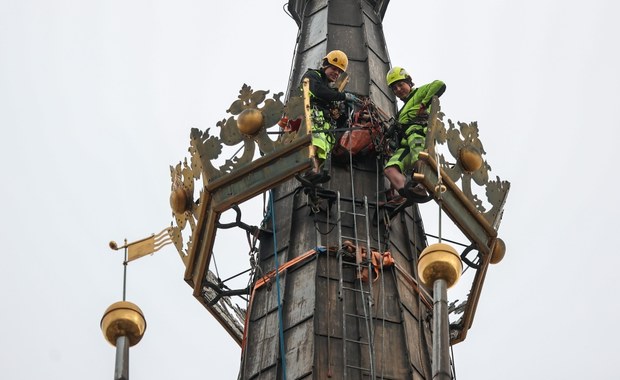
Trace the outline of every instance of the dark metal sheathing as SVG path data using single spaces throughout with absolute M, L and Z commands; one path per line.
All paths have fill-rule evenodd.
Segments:
M 370 243 L 375 249 L 390 250 L 404 274 L 394 268 L 386 268 L 380 279 L 373 286 L 372 323 L 374 328 L 370 338 L 365 327 L 350 316 L 343 320 L 343 301 L 338 298 L 339 273 L 337 254 L 320 253 L 288 269 L 280 278 L 280 288 L 286 369 L 287 379 L 344 379 L 370 378 L 368 373 L 355 367 L 370 368 L 370 359 L 367 347 L 354 341 L 372 339 L 374 343 L 374 365 L 377 378 L 390 379 L 430 379 L 430 332 L 427 320 L 428 310 L 409 283 L 415 276 L 417 256 L 426 243 L 423 229 L 417 207 L 413 207 L 391 219 L 388 243 L 384 241 L 384 227 L 370 226 Z M 308 68 L 318 68 L 327 51 L 341 49 L 348 55 L 350 80 L 346 90 L 369 98 L 389 115 L 395 114 L 395 98 L 384 82 L 390 63 L 381 23 L 389 1 L 349 0 L 290 0 L 287 6 L 300 29 L 289 83 L 288 96 L 298 91 L 301 78 Z M 275 268 L 274 236 L 277 246 L 280 265 L 319 246 L 337 246 L 338 238 L 336 205 L 328 213 L 324 211 L 313 214 L 307 204 L 308 198 L 294 178 L 273 190 L 275 225 L 268 221 L 267 226 L 275 235 L 261 237 L 259 264 L 264 274 Z M 270 285 L 259 288 L 252 298 L 239 379 L 282 379 L 284 370 L 280 353 L 277 292 L 275 280 Z M 376 189 L 384 190 L 383 161 L 371 156 L 357 158 L 352 166 L 347 163 L 333 161 L 330 180 L 322 188 L 340 192 L 342 198 L 362 200 L 365 195 L 372 205 L 378 201 Z M 342 214 L 340 218 L 343 235 L 356 235 L 366 242 L 365 226 L 359 222 L 355 229 L 352 216 Z M 344 303 L 344 310 L 351 315 L 363 315 L 363 303 L 354 297 L 346 297 Z M 359 282 L 355 269 L 349 267 L 344 270 L 342 278 L 344 284 L 353 287 Z M 353 205 L 346 199 L 340 203 L 344 210 L 352 211 Z M 343 349 L 346 345 L 348 367 L 344 364 Z M 375 213 L 372 206 L 368 213 Z
M 312 10 L 308 9 L 308 5 L 312 6 L 313 5 L 319 4 L 323 5 L 327 3 L 327 0 L 317 1 L 309 2 L 311 1 L 300 1 L 288 1 L 288 9 L 291 14 L 297 25 L 301 27 L 301 21 L 303 16 L 304 8 L 306 6 L 306 14 L 310 14 Z M 365 3 L 371 6 L 377 17 L 382 20 L 385 14 L 387 7 L 389 4 L 389 0 L 373 0 L 365 2 Z
M 297 93 L 301 78 L 308 69 L 319 68 L 326 53 L 335 49 L 344 51 L 349 59 L 350 82 L 345 90 L 364 96 L 369 96 L 382 109 L 389 114 L 395 112 L 395 98 L 385 83 L 385 76 L 390 67 L 390 63 L 381 22 L 383 14 L 377 14 L 377 7 L 387 7 L 388 2 L 355 0 L 328 1 L 324 0 L 309 0 L 307 1 L 289 1 L 289 10 L 301 27 L 294 58 L 293 68 L 289 82 L 288 94 Z M 371 91 L 377 85 L 382 91 Z

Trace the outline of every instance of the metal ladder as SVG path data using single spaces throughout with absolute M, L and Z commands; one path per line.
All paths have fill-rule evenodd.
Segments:
M 374 335 L 374 326 L 372 312 L 373 299 L 372 284 L 372 267 L 370 243 L 370 221 L 368 215 L 368 201 L 365 195 L 363 201 L 364 213 L 357 213 L 354 192 L 352 192 L 351 211 L 343 211 L 339 192 L 337 192 L 338 236 L 340 248 L 345 240 L 350 240 L 356 247 L 356 258 L 354 262 L 345 261 L 343 249 L 339 250 L 338 258 L 339 268 L 339 277 L 338 298 L 341 303 L 342 311 L 343 376 L 345 380 L 349 378 L 349 370 L 358 372 L 360 376 L 353 376 L 354 379 L 360 379 L 365 375 L 372 380 L 376 379 L 375 366 Z M 342 223 L 343 217 L 348 215 L 353 217 L 353 236 L 342 236 Z M 355 269 L 355 279 L 352 287 L 344 285 L 344 271 L 347 266 Z M 357 230 L 358 225 L 357 218 L 363 218 L 365 225 L 365 238 L 359 238 Z M 348 351 L 351 345 L 359 349 L 359 364 L 353 363 L 350 357 L 354 354 Z M 362 280 L 361 276 L 364 266 L 367 266 L 369 279 L 366 285 Z M 353 297 L 354 312 L 347 311 L 347 297 Z M 349 335 L 355 331 L 350 331 L 351 324 L 357 327 L 359 338 L 350 338 Z M 366 367 L 362 366 L 364 349 L 368 349 L 368 363 Z M 366 259 L 362 263 L 360 247 L 366 245 Z M 362 314 L 358 314 L 360 302 L 362 307 Z

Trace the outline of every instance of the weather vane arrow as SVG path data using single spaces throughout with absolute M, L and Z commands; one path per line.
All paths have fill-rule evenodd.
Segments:
M 126 249 L 127 253 L 126 262 L 130 262 L 144 256 L 152 254 L 158 251 L 165 246 L 173 243 L 170 233 L 173 227 L 168 227 L 156 234 L 153 234 L 149 237 L 145 238 L 129 243 L 125 243 L 123 246 L 119 247 L 115 241 L 110 241 L 109 245 L 112 250 Z

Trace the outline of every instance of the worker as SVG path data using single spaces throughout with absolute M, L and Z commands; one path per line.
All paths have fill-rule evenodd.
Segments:
M 447 87 L 442 81 L 436 80 L 428 84 L 415 88 L 411 77 L 403 67 L 393 67 L 386 75 L 387 84 L 393 92 L 404 104 L 396 116 L 396 127 L 400 133 L 396 133 L 398 146 L 384 167 L 384 174 L 391 184 L 392 196 L 390 203 L 404 203 L 407 198 L 425 197 L 427 193 L 423 185 L 412 180 L 406 181 L 405 173 L 409 174 L 415 171 L 419 153 L 424 149 L 430 105 L 433 96 L 441 96 Z
M 339 102 L 346 101 L 350 103 L 361 104 L 361 99 L 351 93 L 339 91 L 331 86 L 348 67 L 348 56 L 340 50 L 331 50 L 323 59 L 320 69 L 310 69 L 303 75 L 302 80 L 309 79 L 312 132 L 313 132 L 312 143 L 314 147 L 313 166 L 310 171 L 306 173 L 306 179 L 313 183 L 321 183 L 329 180 L 329 173 L 323 166 L 334 145 L 335 135 L 329 130 L 338 127 L 345 127 L 346 115 L 338 110 Z

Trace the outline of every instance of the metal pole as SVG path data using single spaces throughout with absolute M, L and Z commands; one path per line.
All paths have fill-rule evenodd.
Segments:
M 124 239 L 124 247 L 125 245 L 124 252 L 124 256 L 123 267 L 124 265 L 123 274 L 123 295 L 122 300 L 126 302 L 126 294 L 127 274 L 128 255 L 127 240 L 128 239 Z
M 433 314 L 433 331 L 432 376 L 432 380 L 451 380 L 451 375 L 449 357 L 449 335 L 448 312 L 447 289 L 447 282 L 443 279 L 436 279 L 433 285 L 433 295 L 434 299 Z
M 129 338 L 126 336 L 121 336 L 117 338 L 116 345 L 116 358 L 115 365 L 114 380 L 128 380 L 129 378 L 128 372 L 129 362 Z

